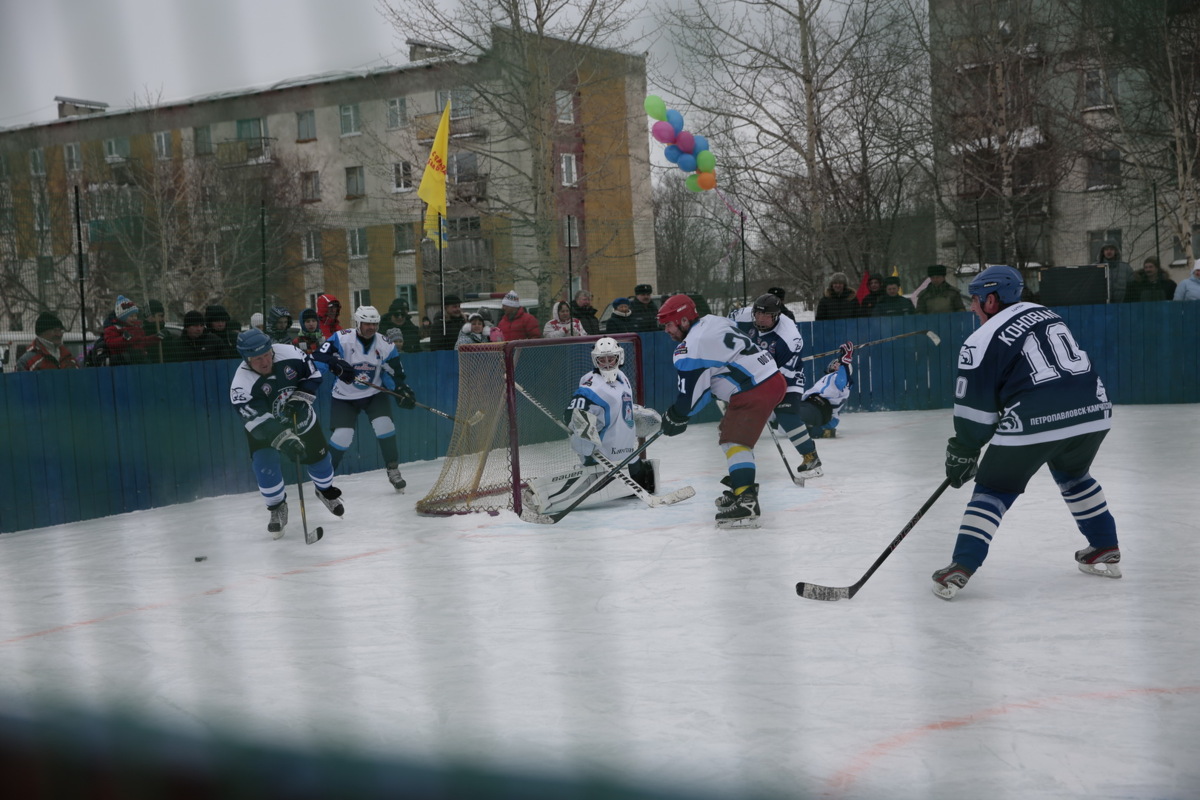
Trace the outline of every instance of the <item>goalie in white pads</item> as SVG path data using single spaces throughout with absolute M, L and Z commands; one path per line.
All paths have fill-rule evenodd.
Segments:
M 529 481 L 524 500 L 536 513 L 546 515 L 563 511 L 588 491 L 611 470 L 594 457 L 597 452 L 614 464 L 621 462 L 638 448 L 638 439 L 648 437 L 658 430 L 662 420 L 656 411 L 634 404 L 631 384 L 620 368 L 624 362 L 624 351 L 614 339 L 606 337 L 597 340 L 592 350 L 593 370 L 583 375 L 564 413 L 564 420 L 571 430 L 570 445 L 579 456 L 582 466 L 563 475 L 534 478 Z M 627 466 L 630 477 L 651 494 L 655 491 L 657 468 L 656 460 L 635 460 Z M 633 495 L 633 491 L 621 480 L 611 479 L 608 484 L 593 492 L 581 506 Z

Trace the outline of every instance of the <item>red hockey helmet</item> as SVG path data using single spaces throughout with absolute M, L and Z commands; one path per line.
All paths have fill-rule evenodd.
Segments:
M 663 325 L 673 322 L 678 322 L 686 319 L 690 321 L 697 319 L 699 315 L 693 300 L 685 294 L 678 294 L 672 296 L 664 301 L 657 315 L 657 321 Z

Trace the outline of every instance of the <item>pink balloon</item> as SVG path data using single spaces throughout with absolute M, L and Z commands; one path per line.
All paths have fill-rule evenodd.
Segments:
M 679 133 L 675 139 L 675 143 L 683 153 L 692 153 L 694 146 L 694 134 L 685 130 Z
M 661 143 L 666 144 L 671 144 L 675 142 L 676 138 L 676 133 L 674 128 L 669 122 L 663 121 L 659 121 L 654 123 L 651 130 L 652 136 Z

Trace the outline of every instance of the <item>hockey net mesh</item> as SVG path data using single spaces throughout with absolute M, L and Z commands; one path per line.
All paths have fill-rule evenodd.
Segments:
M 593 369 L 591 350 L 601 335 L 560 339 L 523 341 L 462 346 L 458 351 L 459 379 L 456 421 L 441 472 L 428 494 L 415 505 L 420 515 L 442 515 L 509 510 L 520 513 L 520 489 L 532 478 L 563 474 L 579 466 L 579 459 L 569 445 L 567 434 L 520 391 L 535 397 L 559 421 L 582 376 Z M 640 341 L 635 333 L 614 336 L 626 354 L 622 370 L 629 379 L 636 404 L 642 401 Z

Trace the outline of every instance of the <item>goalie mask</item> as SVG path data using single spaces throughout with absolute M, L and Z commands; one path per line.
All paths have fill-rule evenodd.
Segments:
M 601 374 L 605 381 L 611 384 L 616 382 L 616 375 L 619 369 L 624 363 L 624 351 L 616 341 L 608 336 L 597 340 L 592 351 L 592 360 L 595 367 Z

